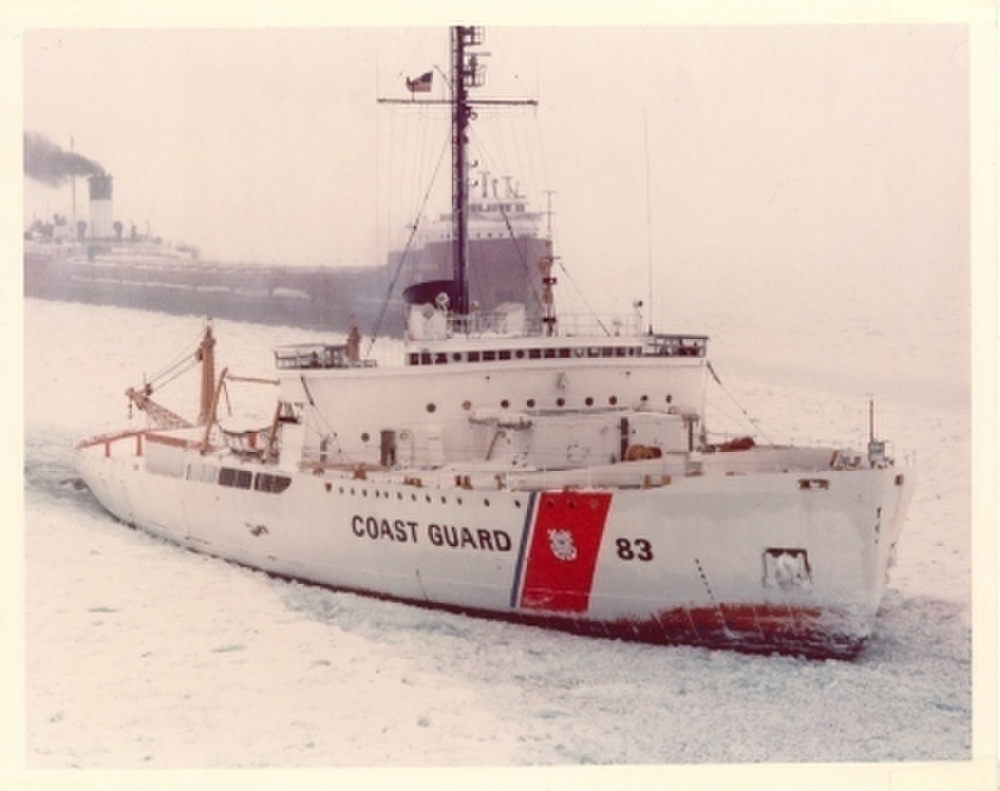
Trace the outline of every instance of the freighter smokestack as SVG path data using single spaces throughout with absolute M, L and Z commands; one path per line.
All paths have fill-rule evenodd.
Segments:
M 113 205 L 112 201 L 113 185 L 113 177 L 109 174 L 97 174 L 89 176 L 90 213 L 90 238 L 99 239 L 110 238 L 113 234 Z

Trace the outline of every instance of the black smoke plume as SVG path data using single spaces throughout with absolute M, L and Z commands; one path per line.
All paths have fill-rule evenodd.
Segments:
M 96 162 L 74 152 L 64 150 L 41 134 L 34 132 L 24 132 L 24 171 L 27 176 L 50 186 L 57 186 L 73 175 L 81 175 L 104 174 L 104 168 Z

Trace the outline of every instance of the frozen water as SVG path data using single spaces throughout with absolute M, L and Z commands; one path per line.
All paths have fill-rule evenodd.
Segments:
M 874 637 L 858 661 L 825 662 L 601 641 L 388 603 L 286 581 L 188 552 L 125 527 L 102 511 L 74 474 L 71 450 L 75 438 L 125 421 L 125 387 L 176 359 L 201 333 L 200 319 L 28 299 L 25 303 L 26 718 L 28 767 L 33 769 L 116 768 L 486 766 L 968 760 L 972 750 L 970 426 L 967 370 L 945 371 L 932 398 L 919 381 L 899 386 L 904 363 L 863 332 L 840 334 L 842 347 L 821 366 L 810 366 L 803 348 L 789 353 L 789 369 L 751 377 L 752 357 L 727 344 L 727 326 L 714 326 L 717 365 L 726 387 L 712 396 L 713 421 L 726 431 L 747 409 L 770 438 L 864 440 L 866 394 L 827 385 L 862 348 L 873 392 L 892 392 L 880 405 L 882 433 L 920 460 L 920 479 Z M 237 374 L 269 375 L 273 345 L 323 336 L 306 331 L 216 321 L 219 356 Z M 197 383 L 181 384 L 168 406 L 190 413 Z M 375 349 L 391 356 L 399 350 L 389 343 Z

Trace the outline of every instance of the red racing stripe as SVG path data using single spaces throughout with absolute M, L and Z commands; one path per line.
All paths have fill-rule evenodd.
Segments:
M 600 547 L 612 495 L 607 492 L 566 491 L 542 493 L 538 500 L 531 539 L 524 571 L 524 579 L 519 605 L 526 609 L 551 612 L 582 613 L 587 611 Z

